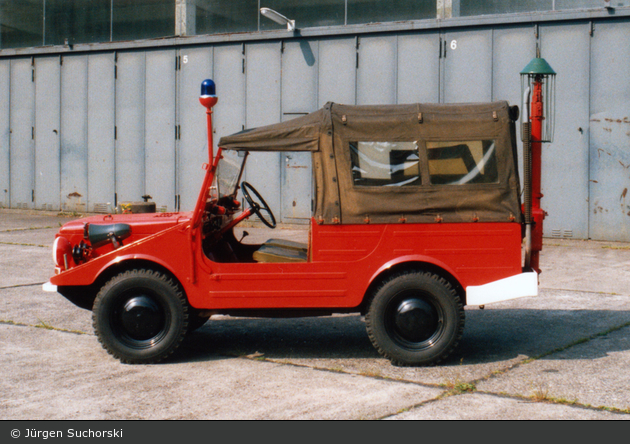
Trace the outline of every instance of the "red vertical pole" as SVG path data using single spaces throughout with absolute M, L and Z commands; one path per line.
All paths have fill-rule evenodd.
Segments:
M 195 284 L 197 280 L 195 257 L 197 246 L 200 245 L 200 236 L 196 234 L 199 232 L 203 214 L 205 210 L 209 189 L 213 181 L 216 168 L 214 165 L 213 146 L 212 111 L 212 107 L 216 104 L 218 100 L 215 89 L 215 85 L 212 80 L 208 79 L 202 82 L 201 88 L 200 103 L 206 108 L 208 148 L 209 162 L 205 167 L 206 171 L 201 189 L 192 215 L 189 234 L 189 241 L 191 249 L 191 274 L 190 278 L 191 283 Z
M 212 107 L 217 104 L 218 99 L 215 93 L 215 86 L 213 81 L 208 79 L 202 83 L 202 92 L 199 101 L 206 108 L 207 126 L 208 152 L 209 158 L 209 162 L 206 168 L 206 173 L 193 215 L 191 226 L 193 230 L 197 228 L 200 223 L 202 214 L 205 207 L 208 192 L 214 178 L 214 171 L 213 167 L 214 163 L 213 148 Z
M 539 253 L 542 249 L 543 221 L 545 214 L 541 207 L 541 200 L 543 196 L 541 189 L 541 151 L 542 129 L 543 121 L 545 118 L 543 114 L 542 78 L 538 75 L 534 81 L 534 86 L 531 104 L 530 121 L 531 119 L 531 154 L 532 200 L 532 217 L 533 221 L 532 234 L 532 239 L 531 268 L 540 273 L 539 262 Z
M 208 107 L 206 111 L 207 121 L 207 131 L 208 147 L 209 161 L 209 165 L 213 165 L 213 142 L 212 119 L 212 108 Z

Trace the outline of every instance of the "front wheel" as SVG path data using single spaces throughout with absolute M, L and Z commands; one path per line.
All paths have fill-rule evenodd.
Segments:
M 168 275 L 151 270 L 130 270 L 113 277 L 100 291 L 95 300 L 93 310 L 93 326 L 98 339 L 107 351 L 123 363 L 144 364 L 156 363 L 168 357 L 178 348 L 188 329 L 188 305 L 181 289 Z
M 419 366 L 436 364 L 446 358 L 456 347 L 463 333 L 465 315 L 462 302 L 453 288 L 444 278 L 429 272 L 403 272 L 388 279 L 376 290 L 366 315 L 367 331 L 371 341 L 380 354 L 389 359 L 394 365 L 405 366 Z

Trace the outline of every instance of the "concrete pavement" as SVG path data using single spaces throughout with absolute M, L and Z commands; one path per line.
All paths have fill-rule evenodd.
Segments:
M 158 365 L 137 366 L 120 364 L 103 350 L 92 332 L 90 312 L 79 309 L 59 295 L 41 291 L 41 284 L 49 278 L 53 268 L 50 248 L 57 229 L 70 218 L 48 213 L 0 209 L 0 386 L 0 417 L 7 419 L 461 419 L 630 419 L 630 244 L 603 242 L 546 239 L 541 259 L 541 296 L 466 309 L 466 328 L 459 349 L 441 366 L 425 368 L 396 368 L 377 354 L 368 339 L 362 317 L 353 315 L 314 318 L 270 319 L 214 317 L 203 327 L 189 336 L 173 359 Z M 276 229 L 272 236 L 303 240 L 305 229 Z M 249 243 L 267 239 L 268 231 L 255 227 L 246 227 Z

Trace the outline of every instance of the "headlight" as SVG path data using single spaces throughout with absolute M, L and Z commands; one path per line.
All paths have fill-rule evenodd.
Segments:
M 52 252 L 53 260 L 56 266 L 61 268 L 64 270 L 68 269 L 69 267 L 68 261 L 72 258 L 72 247 L 69 241 L 65 237 L 60 236 L 55 239 L 53 246 Z

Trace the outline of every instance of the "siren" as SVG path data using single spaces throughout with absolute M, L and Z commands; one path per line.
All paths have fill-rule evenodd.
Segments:
M 200 103 L 210 111 L 213 106 L 217 104 L 218 98 L 216 95 L 216 86 L 213 80 L 207 79 L 202 82 L 201 87 L 201 94 L 199 99 Z

